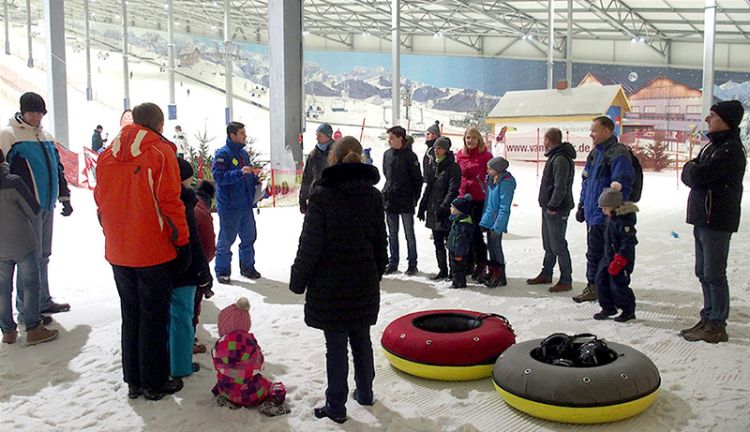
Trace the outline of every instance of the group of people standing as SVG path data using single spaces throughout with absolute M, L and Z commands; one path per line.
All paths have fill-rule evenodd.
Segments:
M 439 271 L 432 279 L 452 278 L 454 288 L 466 287 L 466 273 L 490 287 L 507 284 L 501 236 L 506 233 L 516 183 L 506 159 L 492 156 L 477 129 L 470 127 L 464 132 L 462 149 L 454 156 L 449 138 L 442 136 L 437 123 L 426 130 L 426 151 L 421 166 L 411 147 L 413 142 L 401 126 L 387 129 L 389 149 L 383 155 L 384 190 L 376 190 L 380 177 L 377 169 L 362 163 L 362 146 L 353 136 L 333 141 L 329 124 L 320 124 L 317 147 L 308 156 L 299 206 L 305 218 L 289 286 L 294 293 L 306 293 L 305 323 L 325 332 L 328 386 L 325 405 L 314 410 L 314 414 L 341 423 L 346 421 L 348 358 L 347 343 L 351 344 L 355 371 L 355 398 L 361 405 L 372 405 L 374 372 L 370 327 L 376 323 L 379 310 L 379 283 L 383 275 L 396 272 L 399 259 L 399 221 L 403 224 L 407 242 L 407 275 L 418 273 L 413 213 L 431 229 Z M 582 172 L 582 184 L 575 219 L 587 225 L 586 286 L 575 302 L 597 301 L 602 309 L 592 316 L 596 321 L 615 316 L 617 323 L 635 320 L 636 299 L 629 282 L 635 265 L 637 207 L 630 197 L 640 194 L 639 165 L 631 151 L 617 140 L 613 121 L 604 115 L 592 119 L 590 134 L 594 145 Z M 729 306 L 726 264 L 730 236 L 738 227 L 746 155 L 737 129 L 744 112 L 738 101 L 715 103 L 708 118 L 710 144 L 683 168 L 683 181 L 691 190 L 688 207 L 688 223 L 695 225 L 696 273 L 703 287 L 704 301 L 700 322 L 679 334 L 688 341 L 722 342 L 728 339 L 725 329 Z M 566 237 L 568 217 L 576 207 L 572 193 L 576 152 L 556 127 L 545 131 L 545 164 L 538 199 L 541 208 L 543 256 L 541 273 L 525 281 L 531 285 L 552 284 L 555 264 L 560 266 L 560 278 L 548 291 L 552 292 L 572 291 L 572 265 Z
M 378 321 L 381 276 L 398 271 L 400 223 L 407 238 L 407 275 L 418 274 L 414 214 L 431 229 L 439 271 L 432 280 L 452 279 L 454 288 L 465 288 L 467 275 L 490 287 L 507 285 L 502 237 L 507 231 L 516 183 L 506 159 L 493 156 L 475 127 L 465 130 L 462 148 L 454 155 L 450 138 L 442 135 L 437 123 L 428 127 L 421 167 L 405 129 L 397 125 L 387 130 L 389 147 L 383 158 L 384 188 L 379 192 L 380 171 L 364 161 L 362 145 L 351 135 L 334 140 L 332 127 L 324 122 L 316 131 L 317 144 L 307 157 L 300 194 L 300 210 L 305 215 L 296 258 L 291 269 L 290 291 L 305 295 L 305 324 L 325 332 L 327 380 L 326 405 L 313 409 L 316 417 L 346 422 L 348 346 L 352 348 L 356 389 L 352 395 L 360 405 L 372 405 L 375 373 L 370 328 Z M 208 263 L 214 258 L 218 282 L 230 283 L 232 244 L 240 236 L 239 261 L 242 276 L 257 279 L 254 249 L 256 234 L 253 212 L 260 178 L 245 149 L 245 125 L 230 121 L 225 145 L 217 151 L 211 170 L 217 186 L 205 182 L 192 190 L 192 166 L 177 156 L 177 147 L 163 136 L 164 114 L 156 104 L 145 103 L 133 108 L 133 124 L 125 126 L 99 157 L 95 197 L 99 221 L 105 236 L 105 257 L 112 267 L 121 302 L 123 371 L 129 397 L 157 400 L 182 388 L 181 378 L 193 372 L 194 332 L 201 299 L 211 297 L 212 279 Z M 71 215 L 70 195 L 53 138 L 40 128 L 46 109 L 41 96 L 28 92 L 21 97 L 21 108 L 0 135 L 0 322 L 4 343 L 16 343 L 17 332 L 10 303 L 14 270 L 18 268 L 18 319 L 26 325 L 28 345 L 54 339 L 58 331 L 44 328 L 46 314 L 70 310 L 70 306 L 52 301 L 47 282 L 47 265 L 51 251 L 52 215 L 56 200 L 63 204 L 62 216 Z M 698 324 L 679 333 L 687 341 L 725 342 L 729 303 L 726 269 L 730 237 L 738 230 L 746 156 L 737 128 L 745 111 L 738 101 L 715 103 L 708 118 L 710 144 L 683 167 L 682 180 L 690 189 L 687 222 L 694 225 L 696 272 L 705 296 Z M 601 309 L 593 319 L 635 320 L 635 296 L 629 285 L 635 262 L 637 206 L 631 201 L 637 178 L 632 153 L 616 139 L 613 120 L 603 116 L 593 119 L 590 133 L 594 146 L 586 161 L 575 219 L 587 225 L 587 286 L 574 301 L 598 301 Z M 214 361 L 220 379 L 213 391 L 221 402 L 235 407 L 263 404 L 266 415 L 286 414 L 284 386 L 259 375 L 264 358 L 250 329 L 249 301 L 242 299 L 221 311 Z M 560 279 L 548 289 L 550 293 L 572 290 L 572 265 L 565 237 L 569 215 L 575 207 L 572 190 L 576 153 L 557 128 L 545 132 L 546 162 L 539 191 L 544 255 L 541 272 L 527 284 L 552 284 L 555 264 L 560 264 Z M 216 244 L 209 210 L 215 191 L 220 230 Z

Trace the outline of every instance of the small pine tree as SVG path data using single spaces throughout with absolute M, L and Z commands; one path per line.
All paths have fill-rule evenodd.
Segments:
M 188 147 L 189 160 L 194 170 L 194 179 L 204 179 L 213 180 L 211 168 L 212 166 L 213 155 L 210 150 L 208 144 L 213 141 L 216 137 L 208 137 L 207 128 L 204 126 L 203 132 L 196 132 L 194 135 L 199 144 L 197 150 L 191 145 Z
M 663 141 L 662 137 L 657 135 L 654 142 L 647 147 L 645 154 L 649 162 L 648 164 L 650 168 L 657 172 L 659 172 L 670 165 L 671 162 L 667 150 L 668 146 Z

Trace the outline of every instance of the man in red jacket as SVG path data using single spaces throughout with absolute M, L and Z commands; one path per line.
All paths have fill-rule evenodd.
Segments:
M 161 135 L 164 122 L 163 112 L 156 104 L 145 103 L 135 107 L 132 112 L 134 123 L 124 127 L 109 147 L 99 156 L 97 170 L 97 184 L 94 195 L 98 208 L 98 216 L 105 235 L 105 258 L 112 264 L 115 281 L 121 300 L 122 324 L 122 359 L 124 379 L 128 384 L 128 396 L 133 399 L 142 395 L 149 400 L 157 400 L 182 388 L 181 379 L 169 380 L 169 357 L 167 349 L 167 326 L 173 273 L 183 273 L 189 266 L 191 258 L 188 240 L 188 230 L 184 206 L 180 199 L 181 183 L 174 145 Z

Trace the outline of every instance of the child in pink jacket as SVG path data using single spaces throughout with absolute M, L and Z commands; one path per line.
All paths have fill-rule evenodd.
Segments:
M 249 312 L 250 306 L 248 299 L 243 297 L 235 303 L 223 309 L 218 316 L 218 326 L 220 338 L 212 351 L 214 365 L 217 372 L 217 383 L 212 390 L 220 406 L 227 406 L 231 408 L 260 406 L 261 413 L 268 416 L 275 416 L 288 413 L 289 409 L 284 403 L 286 390 L 282 382 L 273 383 L 261 374 L 264 362 L 264 357 L 254 335 L 250 332 L 251 320 Z

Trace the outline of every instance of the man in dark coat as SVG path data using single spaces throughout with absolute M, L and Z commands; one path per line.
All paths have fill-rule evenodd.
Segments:
M 384 153 L 383 162 L 383 169 L 386 181 L 383 191 L 383 197 L 389 234 L 388 238 L 390 253 L 389 263 L 386 269 L 386 275 L 397 271 L 399 259 L 399 216 L 403 222 L 407 245 L 408 255 L 407 253 L 408 266 L 406 274 L 414 276 L 417 272 L 417 254 L 416 239 L 414 231 L 414 211 L 420 196 L 423 179 L 417 157 L 408 144 L 405 128 L 399 126 L 395 126 L 387 130 L 390 149 Z
M 446 278 L 448 274 L 446 240 L 451 227 L 450 214 L 451 202 L 457 197 L 461 181 L 461 172 L 453 154 L 450 150 L 451 142 L 448 137 L 440 137 L 435 141 L 434 146 L 435 159 L 430 162 L 434 165 L 428 169 L 432 177 L 427 177 L 425 189 L 419 206 L 418 219 L 426 222 L 426 226 L 432 230 L 436 256 L 438 264 L 439 273 L 430 279 L 437 280 Z
M 354 137 L 345 137 L 335 143 L 333 165 L 325 169 L 310 196 L 296 258 L 291 270 L 290 290 L 299 294 L 306 292 L 305 321 L 308 326 L 323 330 L 325 337 L 328 387 L 326 391 L 326 406 L 314 410 L 317 418 L 327 417 L 339 423 L 346 421 L 346 412 L 348 363 L 347 344 L 351 344 L 354 362 L 356 387 L 354 398 L 362 405 L 373 405 L 372 383 L 375 373 L 369 328 L 376 323 L 379 311 L 380 283 L 387 261 L 384 210 L 381 195 L 374 186 L 379 180 L 378 170 L 373 166 L 361 163 L 361 146 Z
M 565 237 L 570 210 L 574 208 L 572 187 L 575 170 L 574 161 L 577 152 L 569 142 L 562 142 L 562 132 L 556 128 L 551 128 L 545 134 L 544 141 L 546 161 L 541 182 L 538 201 L 542 211 L 542 235 L 543 247 L 545 252 L 542 271 L 534 278 L 526 280 L 527 284 L 551 284 L 555 262 L 559 262 L 560 270 L 560 281 L 550 288 L 549 292 L 560 292 L 572 290 L 572 267 L 570 255 Z
M 102 135 L 103 128 L 101 125 L 97 125 L 93 133 L 92 138 L 92 142 L 91 147 L 94 152 L 100 153 L 104 145 L 108 139 L 108 137 L 103 138 Z
M 696 158 L 685 164 L 682 174 L 682 182 L 691 188 L 687 208 L 687 223 L 694 225 L 696 275 L 701 283 L 704 297 L 704 306 L 700 313 L 700 321 L 692 327 L 681 331 L 680 335 L 688 341 L 702 340 L 710 343 L 727 342 L 726 323 L 729 312 L 729 290 L 726 274 L 726 270 L 731 234 L 738 231 L 743 190 L 742 182 L 746 166 L 746 154 L 740 138 L 739 125 L 745 112 L 740 102 L 733 100 L 714 104 L 705 120 L 709 126 L 708 137 L 711 143 L 703 148 Z
M 312 186 L 315 181 L 319 180 L 324 169 L 328 167 L 328 161 L 329 151 L 334 141 L 332 138 L 333 132 L 331 125 L 327 123 L 321 123 L 316 131 L 316 138 L 317 142 L 315 148 L 309 153 L 305 163 L 299 197 L 299 202 L 300 212 L 304 214 L 307 210 L 307 201 L 312 189 Z

